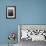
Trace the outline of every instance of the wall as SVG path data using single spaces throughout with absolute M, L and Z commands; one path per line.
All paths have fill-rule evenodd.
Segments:
M 17 24 L 46 24 L 46 0 L 0 0 L 0 44 L 4 44 L 5 42 L 5 44 L 9 42 L 8 41 L 7 37 L 10 31 L 11 32 L 16 32 L 16 35 L 18 31 L 17 28 Z M 8 6 L 9 5 L 16 5 L 16 19 L 6 19 L 6 6 Z M 16 42 L 17 44 L 17 39 Z
M 21 24 L 46 24 L 46 0 L 18 0 L 16 1 L 17 11 L 17 16 L 19 20 L 18 23 Z
M 11 32 L 16 32 L 16 36 L 18 31 L 17 30 L 17 19 L 6 19 L 6 6 L 15 5 L 16 7 L 16 0 L 11 1 L 13 0 L 0 0 L 0 44 L 6 44 L 10 41 L 8 39 L 8 34 Z M 18 43 L 17 38 L 15 42 Z

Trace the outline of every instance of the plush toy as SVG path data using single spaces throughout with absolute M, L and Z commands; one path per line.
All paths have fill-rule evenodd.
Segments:
M 17 35 L 13 32 L 9 34 L 8 39 L 11 40 L 15 40 L 16 36 Z

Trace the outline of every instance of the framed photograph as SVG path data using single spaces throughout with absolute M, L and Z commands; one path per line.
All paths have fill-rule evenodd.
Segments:
M 6 9 L 6 18 L 9 19 L 16 19 L 16 6 L 7 6 Z
M 46 41 L 46 24 L 18 24 L 18 42 L 20 42 L 23 43 L 24 41 L 25 40 L 38 41 Z M 23 41 L 23 42 L 22 42 L 22 41 Z

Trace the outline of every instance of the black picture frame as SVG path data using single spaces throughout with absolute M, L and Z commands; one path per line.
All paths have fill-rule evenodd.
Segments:
M 16 6 L 6 6 L 6 19 L 16 19 Z

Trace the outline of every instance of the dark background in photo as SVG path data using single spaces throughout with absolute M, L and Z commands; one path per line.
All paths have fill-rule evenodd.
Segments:
M 9 9 L 8 12 L 8 16 L 13 16 L 13 10 Z

